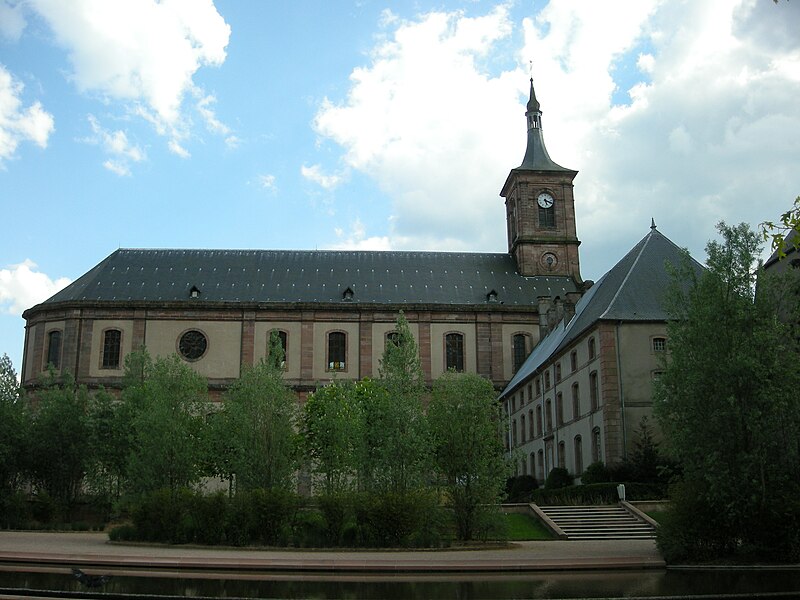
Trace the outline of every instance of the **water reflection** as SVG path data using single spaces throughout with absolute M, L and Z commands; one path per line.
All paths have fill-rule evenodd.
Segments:
M 643 571 L 614 571 L 543 573 L 471 577 L 463 575 L 343 575 L 317 574 L 189 573 L 175 572 L 149 576 L 117 574 L 100 590 L 107 593 L 209 598 L 403 599 L 452 598 L 470 600 L 556 598 L 644 597 L 661 596 L 797 592 L 800 598 L 800 570 L 713 570 L 681 571 L 647 570 Z M 81 591 L 80 585 L 66 569 L 57 573 L 0 572 L 0 588 L 69 591 Z

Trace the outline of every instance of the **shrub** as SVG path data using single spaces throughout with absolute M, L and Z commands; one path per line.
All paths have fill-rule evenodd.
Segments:
M 296 547 L 307 548 L 322 547 L 328 545 L 328 533 L 326 521 L 322 513 L 314 509 L 300 509 L 296 515 L 293 524 L 292 544 Z
M 618 503 L 617 483 L 609 482 L 595 484 L 571 486 L 558 489 L 540 489 L 532 492 L 532 502 L 543 505 L 580 505 L 613 504 Z M 667 495 L 664 486 L 651 484 L 625 483 L 626 491 L 626 499 L 630 501 L 661 499 Z
M 611 475 L 608 468 L 600 460 L 589 465 L 581 476 L 581 484 L 588 484 L 603 483 L 612 481 Z
M 131 524 L 125 524 L 112 528 L 109 532 L 109 539 L 112 541 L 135 541 L 139 539 L 137 529 Z
M 7 495 L 0 496 L 0 528 L 11 529 L 23 528 L 28 522 L 30 518 L 30 511 L 27 499 L 25 495 L 19 492 L 14 492 Z
M 291 526 L 293 518 L 299 506 L 299 499 L 296 494 L 278 489 L 257 489 L 246 492 L 251 516 L 250 540 L 259 543 L 270 546 L 287 545 L 291 535 Z
M 324 520 L 325 535 L 323 544 L 331 546 L 338 546 L 342 544 L 342 540 L 346 525 L 355 522 L 355 518 L 353 504 L 353 497 L 347 494 L 340 493 L 336 494 L 324 494 L 317 498 L 320 510 Z
M 552 469 L 548 475 L 544 486 L 546 490 L 558 489 L 570 486 L 573 484 L 574 478 L 570 475 L 566 469 L 558 467 Z
M 523 503 L 530 502 L 531 492 L 539 487 L 535 477 L 528 475 L 521 475 L 508 478 L 506 481 L 505 491 L 506 495 L 506 502 L 513 503 Z
M 422 539 L 415 535 L 427 521 L 430 514 L 438 508 L 437 496 L 427 491 L 417 490 L 403 494 L 393 492 L 361 494 L 356 498 L 355 512 L 361 545 L 376 547 L 400 547 L 412 545 L 414 539 Z

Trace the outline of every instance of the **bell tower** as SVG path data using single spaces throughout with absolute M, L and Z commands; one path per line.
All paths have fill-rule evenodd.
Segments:
M 545 147 L 542 130 L 542 113 L 531 78 L 529 99 L 526 112 L 527 128 L 527 145 L 522 164 L 510 172 L 499 196 L 505 198 L 507 219 L 508 251 L 515 259 L 518 272 L 525 276 L 568 276 L 581 283 L 578 247 L 580 243 L 576 233 L 573 181 L 578 172 L 560 166 L 551 159 Z

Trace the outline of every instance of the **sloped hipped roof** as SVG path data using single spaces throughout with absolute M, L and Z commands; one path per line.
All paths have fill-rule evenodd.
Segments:
M 195 287 L 202 302 L 265 303 L 342 303 L 477 305 L 487 303 L 490 292 L 496 292 L 496 302 L 508 305 L 537 306 L 537 296 L 561 296 L 576 289 L 573 279 L 566 277 L 523 277 L 517 273 L 514 261 L 508 254 L 427 252 L 206 250 L 156 250 L 120 249 L 40 306 L 64 302 L 90 301 L 99 302 L 191 302 L 191 292 Z
M 561 353 L 581 335 L 599 321 L 666 321 L 668 317 L 663 305 L 665 293 L 672 279 L 666 268 L 667 263 L 678 266 L 682 259 L 683 251 L 653 226 L 650 232 L 638 243 L 582 297 L 576 305 L 575 314 L 568 323 L 560 322 L 536 347 L 502 393 L 501 397 L 507 395 L 555 356 Z M 704 268 L 692 259 L 693 266 L 699 271 Z

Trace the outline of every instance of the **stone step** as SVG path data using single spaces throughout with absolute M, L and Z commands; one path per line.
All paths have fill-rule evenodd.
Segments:
M 590 540 L 595 539 L 651 539 L 655 537 L 655 529 L 649 524 L 639 519 L 621 506 L 545 506 L 539 507 L 545 515 L 560 527 L 568 539 Z

